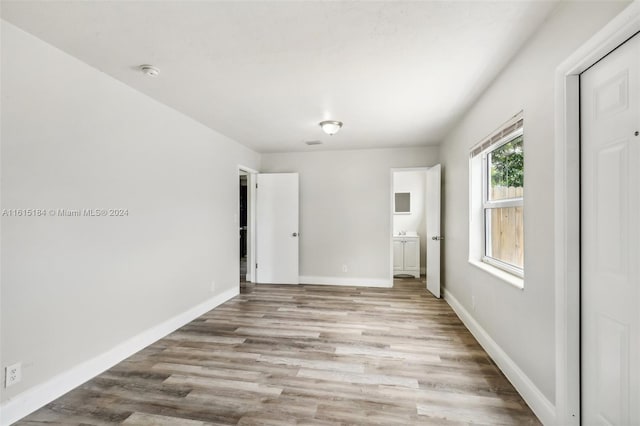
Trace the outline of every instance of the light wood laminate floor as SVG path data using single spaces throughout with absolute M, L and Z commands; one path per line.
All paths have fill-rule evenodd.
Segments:
M 365 425 L 457 425 L 461 424 L 514 425 L 540 424 L 531 411 L 446 303 L 427 294 L 422 280 L 397 280 L 393 289 L 301 285 L 297 286 L 244 285 L 242 294 L 206 314 L 27 417 L 19 425 L 49 424 L 202 425 L 335 425 L 342 424 Z

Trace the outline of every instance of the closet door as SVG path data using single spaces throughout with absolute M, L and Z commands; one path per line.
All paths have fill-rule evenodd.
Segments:
M 586 425 L 640 425 L 640 208 L 640 59 L 640 36 L 636 35 L 581 75 L 581 346 L 582 423 Z

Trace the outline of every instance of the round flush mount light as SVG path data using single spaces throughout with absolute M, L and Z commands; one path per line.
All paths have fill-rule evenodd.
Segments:
M 145 64 L 139 66 L 140 71 L 144 73 L 146 75 L 151 77 L 155 77 L 159 75 L 160 71 L 159 69 L 151 65 Z
M 319 123 L 320 126 L 325 133 L 329 135 L 333 135 L 337 133 L 341 128 L 344 124 L 340 121 L 330 120 L 326 120 Z

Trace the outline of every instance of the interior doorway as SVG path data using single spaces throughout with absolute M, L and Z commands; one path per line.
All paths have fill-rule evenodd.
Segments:
M 240 291 L 246 290 L 255 280 L 256 244 L 255 246 L 256 230 L 256 189 L 255 191 L 257 171 L 243 166 L 238 166 L 238 199 L 236 221 L 238 236 L 237 257 L 238 255 L 238 271 Z
M 391 169 L 390 219 L 391 227 L 391 260 L 390 273 L 392 279 L 420 279 L 428 290 L 436 297 L 440 297 L 440 243 L 442 239 L 440 235 L 440 209 L 441 205 L 440 194 L 440 164 L 432 167 L 402 168 Z
M 239 247 L 240 283 L 247 282 L 247 265 L 248 243 L 247 239 L 248 207 L 248 173 L 241 170 L 239 173 L 239 238 L 240 242 Z
M 398 169 L 393 171 L 392 188 L 393 195 L 392 222 L 393 268 L 393 278 L 413 277 L 417 279 L 425 276 L 426 272 L 426 171 L 426 167 L 416 169 Z

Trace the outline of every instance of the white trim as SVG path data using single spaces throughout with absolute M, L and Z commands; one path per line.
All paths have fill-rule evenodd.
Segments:
M 111 349 L 72 368 L 48 380 L 27 390 L 4 402 L 0 407 L 0 426 L 10 425 L 112 367 L 132 355 L 181 327 L 239 294 L 239 289 L 237 287 L 228 290 L 131 338 L 119 344 Z
M 249 246 L 247 262 L 247 274 L 245 278 L 247 282 L 255 282 L 256 278 L 256 263 L 257 259 L 256 242 L 256 237 L 257 233 L 256 229 L 256 219 L 257 194 L 256 190 L 257 178 L 257 172 L 250 171 L 248 177 L 248 199 L 249 203 L 248 210 L 248 229 L 249 235 L 248 242 Z
M 580 244 L 580 183 L 579 166 L 580 162 L 579 139 L 579 74 L 591 66 L 640 30 L 640 1 L 636 0 L 566 59 L 556 70 L 555 119 L 555 156 L 554 213 L 555 245 L 556 355 L 556 424 L 580 425 Z
M 543 424 L 549 425 L 554 423 L 556 416 L 554 406 L 535 385 L 531 380 L 491 337 L 453 295 L 444 288 L 444 298 L 464 324 L 520 394 Z
M 490 201 L 484 201 L 483 209 L 505 208 L 518 207 L 523 207 L 523 195 L 522 197 Z
M 300 284 L 330 285 L 341 286 L 370 287 L 380 287 L 389 288 L 393 287 L 393 279 L 367 278 L 354 278 L 318 276 L 300 276 L 299 279 Z
M 249 174 L 255 174 L 259 173 L 259 171 L 242 165 L 238 165 L 238 169 L 239 171 L 243 171 Z
M 487 265 L 488 265 L 503 271 L 509 274 L 514 275 L 522 279 L 524 278 L 524 269 L 520 268 L 496 258 L 486 255 L 482 257 L 481 261 Z M 523 288 L 524 284 L 523 281 L 519 283 Z
M 521 290 L 524 290 L 524 281 L 523 277 L 520 277 L 508 272 L 503 269 L 497 268 L 490 264 L 483 261 L 473 260 L 475 259 L 469 259 L 468 262 L 472 265 L 501 280 Z

